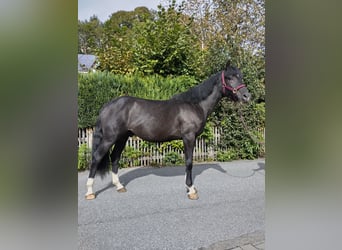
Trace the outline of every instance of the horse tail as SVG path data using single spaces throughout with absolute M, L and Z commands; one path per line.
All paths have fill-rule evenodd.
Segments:
M 102 143 L 103 139 L 103 132 L 101 124 L 101 119 L 99 118 L 96 123 L 96 125 L 95 130 L 93 135 L 92 152 L 92 158 L 95 159 L 94 155 L 98 148 L 101 143 Z M 96 169 L 102 178 L 109 172 L 109 149 L 102 158 L 98 164 Z

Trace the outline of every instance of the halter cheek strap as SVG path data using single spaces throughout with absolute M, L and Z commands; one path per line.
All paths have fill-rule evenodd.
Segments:
M 232 87 L 227 84 L 226 83 L 224 79 L 224 71 L 222 71 L 221 78 L 222 82 L 222 86 L 223 92 L 224 94 L 226 89 L 231 91 L 234 94 L 236 94 L 238 90 L 244 87 L 246 87 L 246 85 L 245 84 L 241 84 L 239 85 L 235 88 Z

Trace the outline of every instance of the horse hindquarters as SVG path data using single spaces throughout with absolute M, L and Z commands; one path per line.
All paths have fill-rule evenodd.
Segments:
M 95 130 L 93 135 L 92 156 L 92 160 L 90 169 L 89 178 L 94 178 L 96 174 L 97 170 L 100 174 L 102 178 L 108 171 L 109 157 L 109 150 L 113 143 L 106 138 L 104 138 L 104 136 L 101 121 L 102 120 L 98 119 L 96 125 Z

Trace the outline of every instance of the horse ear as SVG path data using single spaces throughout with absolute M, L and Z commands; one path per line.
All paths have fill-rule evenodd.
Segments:
M 226 69 L 231 66 L 231 60 L 228 60 L 226 64 Z

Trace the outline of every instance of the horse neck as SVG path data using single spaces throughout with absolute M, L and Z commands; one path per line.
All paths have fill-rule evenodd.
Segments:
M 204 99 L 200 102 L 199 103 L 200 107 L 202 108 L 206 118 L 210 115 L 214 108 L 221 99 L 222 98 L 222 94 L 221 89 L 222 89 L 221 84 L 215 84 L 212 92 Z

